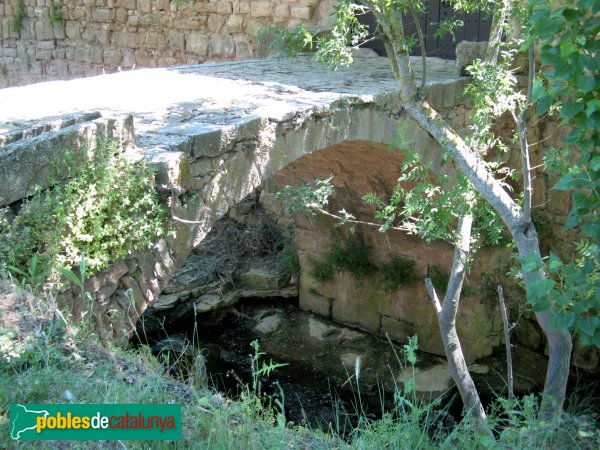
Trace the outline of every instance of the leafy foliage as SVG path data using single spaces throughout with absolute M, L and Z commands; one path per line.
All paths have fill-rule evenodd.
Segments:
M 308 51 L 313 49 L 313 35 L 302 25 L 300 25 L 293 30 L 289 30 L 280 26 L 274 26 L 261 29 L 257 35 L 258 41 L 267 45 L 270 52 L 280 57 L 292 57 L 303 51 Z
M 64 23 L 64 19 L 62 15 L 62 4 L 61 0 L 54 0 L 50 9 L 49 14 L 50 22 L 57 25 L 60 25 Z
M 278 197 L 285 197 L 287 201 L 287 213 L 292 214 L 300 212 L 309 212 L 313 214 L 317 211 L 326 207 L 330 197 L 333 192 L 333 186 L 331 182 L 333 175 L 325 179 L 315 179 L 303 184 L 297 188 L 286 186 L 282 191 L 278 193 Z
M 61 268 L 69 268 L 80 264 L 81 254 L 85 254 L 88 271 L 92 274 L 106 267 L 109 263 L 141 249 L 148 248 L 166 233 L 167 210 L 159 201 L 154 185 L 153 171 L 142 163 L 133 164 L 111 143 L 104 143 L 93 154 L 89 153 L 80 166 L 72 162 L 68 168 L 71 177 L 65 184 L 57 184 L 43 191 L 38 189 L 32 197 L 25 201 L 20 212 L 13 221 L 0 224 L 0 253 L 5 261 L 9 261 L 16 274 L 30 273 L 32 258 L 36 257 L 36 272 L 44 279 L 49 277 L 57 278 Z
M 379 269 L 382 275 L 383 279 L 384 288 L 386 292 L 391 292 L 397 290 L 406 284 L 413 282 L 416 278 L 415 269 L 415 262 L 408 258 L 401 256 L 393 256 L 390 260 Z
M 361 280 L 376 273 L 377 269 L 369 260 L 371 251 L 371 247 L 364 239 L 361 233 L 356 233 L 346 238 L 334 234 L 333 240 L 326 252 L 324 260 L 315 264 L 311 273 L 314 278 L 320 281 L 326 281 L 330 280 L 335 272 L 346 272 L 350 273 L 357 284 L 360 284 Z
M 27 11 L 24 2 L 21 0 L 19 0 L 17 4 L 14 7 L 13 13 L 13 17 L 11 21 L 11 27 L 16 33 L 20 33 L 24 26 L 24 22 L 27 17 Z
M 576 255 L 572 261 L 563 261 L 552 253 L 547 262 L 529 260 L 522 263 L 541 268 L 545 267 L 554 277 L 550 280 L 541 280 L 529 290 L 536 300 L 534 308 L 548 307 L 550 302 L 556 307 L 554 325 L 563 328 L 573 328 L 578 332 L 583 343 L 600 346 L 600 269 L 598 240 L 600 233 L 600 80 L 599 40 L 600 26 L 600 4 L 592 0 L 567 0 L 558 4 L 539 0 L 529 0 L 532 11 L 530 20 L 531 35 L 524 46 L 531 46 L 537 39 L 541 46 L 541 58 L 545 67 L 540 77 L 534 84 L 533 96 L 540 114 L 559 112 L 558 116 L 571 130 L 565 141 L 565 147 L 552 149 L 544 159 L 547 169 L 563 175 L 553 189 L 572 192 L 573 204 L 564 229 L 579 228 L 586 238 L 576 245 Z M 571 152 L 570 147 L 580 150 L 580 157 L 576 164 L 570 167 L 564 163 Z
M 285 238 L 281 237 L 277 242 L 277 250 L 279 250 L 279 256 L 282 266 L 286 273 L 292 275 L 296 275 L 300 273 L 300 263 L 296 246 L 293 238 Z

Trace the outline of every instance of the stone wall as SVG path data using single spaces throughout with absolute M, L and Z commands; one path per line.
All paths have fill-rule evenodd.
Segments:
M 216 61 L 253 58 L 256 53 L 256 34 L 268 25 L 292 26 L 299 23 L 323 27 L 327 27 L 333 2 L 329 0 L 287 0 L 283 2 L 275 0 L 75 0 L 5 0 L 0 5 L 0 88 L 47 80 L 75 78 L 143 67 L 160 67 Z

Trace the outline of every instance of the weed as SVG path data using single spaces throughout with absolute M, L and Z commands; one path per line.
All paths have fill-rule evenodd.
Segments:
M 277 248 L 279 251 L 279 255 L 280 265 L 287 274 L 292 275 L 299 275 L 301 268 L 297 250 L 294 238 L 282 238 L 277 241 Z
M 415 262 L 408 258 L 401 256 L 393 256 L 388 263 L 379 268 L 383 278 L 384 290 L 389 293 L 397 290 L 406 284 L 413 282 L 416 278 L 415 269 Z
M 359 285 L 364 278 L 372 275 L 378 270 L 369 260 L 371 248 L 365 241 L 361 233 L 357 233 L 347 238 L 336 235 L 333 236 L 333 240 L 326 252 L 324 260 L 313 264 L 311 274 L 317 281 L 327 281 L 333 278 L 334 272 L 347 272 L 351 274 L 356 284 Z
M 434 286 L 438 292 L 446 292 L 449 279 L 449 275 L 438 266 L 436 265 L 430 265 L 428 269 L 428 276 L 431 280 Z
M 24 26 L 24 22 L 27 17 L 27 11 L 24 2 L 21 0 L 15 5 L 13 12 L 13 17 L 11 23 L 12 28 L 16 33 L 20 34 L 20 33 Z
M 303 25 L 299 25 L 296 29 L 291 31 L 280 26 L 272 26 L 260 30 L 257 35 L 257 39 L 260 44 L 267 49 L 268 54 L 274 54 L 279 57 L 290 57 L 298 55 L 301 51 L 311 51 L 313 48 L 313 40 L 312 35 Z
M 309 274 L 317 281 L 322 282 L 326 282 L 332 280 L 334 275 L 336 271 L 333 265 L 326 261 L 312 261 L 312 268 Z
M 55 25 L 60 25 L 64 23 L 64 19 L 62 15 L 62 5 L 61 0 L 54 0 L 50 9 L 49 14 L 49 18 L 51 23 Z
M 1 63 L 0 66 L 0 76 L 5 77 L 9 76 L 8 75 L 8 69 L 6 65 L 7 64 Z
M 83 158 L 79 164 L 72 163 L 65 170 L 72 176 L 67 182 L 55 185 L 45 190 L 36 189 L 32 197 L 25 201 L 18 216 L 12 221 L 0 221 L 0 253 L 11 262 L 13 273 L 27 277 L 35 254 L 36 276 L 57 279 L 61 269 L 78 265 L 82 254 L 86 255 L 87 272 L 89 276 L 108 266 L 110 262 L 128 255 L 135 251 L 148 248 L 167 233 L 166 225 L 168 216 L 168 209 L 160 204 L 153 182 L 154 175 L 151 169 L 141 164 L 133 164 L 117 149 L 114 143 L 107 142 L 98 146 L 93 154 Z

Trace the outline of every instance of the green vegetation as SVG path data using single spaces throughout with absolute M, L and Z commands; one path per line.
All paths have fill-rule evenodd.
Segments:
M 323 261 L 314 263 L 311 273 L 312 276 L 319 281 L 327 281 L 331 279 L 336 272 L 347 272 L 351 274 L 356 284 L 360 284 L 363 279 L 372 275 L 378 270 L 370 261 L 371 248 L 359 231 L 354 234 L 347 237 L 343 237 L 337 233 L 333 235 L 331 244 L 327 250 Z
M 415 262 L 408 258 L 400 256 L 392 256 L 389 262 L 388 262 L 378 269 L 382 275 L 384 288 L 386 292 L 391 292 L 399 289 L 406 284 L 414 282 L 416 280 L 415 267 Z
M 55 25 L 60 25 L 64 23 L 64 19 L 62 15 L 62 8 L 63 6 L 61 0 L 54 0 L 50 9 L 49 14 L 49 18 L 51 23 Z
M 450 278 L 448 273 L 438 266 L 436 265 L 430 265 L 428 269 L 428 278 L 430 278 L 432 282 L 434 287 L 441 292 L 445 292 Z
M 290 275 L 299 275 L 301 267 L 294 238 L 287 238 L 281 237 L 276 244 L 276 248 L 279 252 L 279 256 L 281 264 L 286 273 Z
M 397 365 L 403 369 L 405 382 L 397 386 L 392 394 L 393 406 L 379 419 L 368 417 L 360 407 L 360 368 L 350 380 L 357 399 L 356 411 L 340 411 L 336 423 L 332 423 L 327 434 L 287 422 L 285 418 L 285 402 L 279 397 L 265 396 L 260 388 L 266 377 L 277 377 L 277 369 L 282 365 L 267 361 L 257 342 L 253 342 L 248 361 L 252 376 L 250 383 L 241 385 L 241 395 L 233 400 L 211 389 L 205 391 L 195 383 L 195 366 L 179 373 L 181 378 L 170 378 L 164 364 L 145 346 L 135 349 L 100 342 L 85 321 L 70 323 L 68 316 L 55 314 L 56 305 L 51 296 L 37 297 L 4 281 L 0 285 L 0 305 L 5 314 L 19 314 L 20 321 L 7 323 L 7 328 L 0 329 L 0 434 L 8 436 L 10 403 L 60 403 L 72 398 L 73 403 L 182 403 L 182 440 L 178 442 L 129 441 L 126 448 L 201 448 L 283 449 L 288 448 L 339 449 L 422 448 L 433 449 L 478 448 L 593 448 L 600 443 L 600 433 L 594 425 L 595 405 L 573 399 L 572 405 L 579 417 L 566 414 L 554 422 L 539 421 L 536 417 L 539 407 L 538 397 L 531 395 L 510 402 L 501 398 L 492 405 L 489 421 L 498 436 L 497 446 L 480 435 L 469 419 L 456 421 L 449 413 L 447 398 L 425 400 L 418 398 L 414 367 L 418 350 L 416 337 L 396 351 Z M 35 448 L 89 448 L 89 442 L 49 442 L 39 441 Z M 31 444 L 26 442 L 11 442 L 13 448 L 30 448 Z
M 386 292 L 392 292 L 399 289 L 406 284 L 414 282 L 416 278 L 415 269 L 415 262 L 403 256 L 392 256 L 388 262 L 379 268 L 370 261 L 371 247 L 364 239 L 361 232 L 355 232 L 347 237 L 343 237 L 339 234 L 333 234 L 331 243 L 324 255 L 324 260 L 312 261 L 312 268 L 309 273 L 314 279 L 320 282 L 326 282 L 332 280 L 336 272 L 343 272 L 350 273 L 358 286 L 365 278 L 373 276 L 377 273 L 381 274 L 383 286 Z
M 24 22 L 27 17 L 27 11 L 25 5 L 22 0 L 19 0 L 17 4 L 14 6 L 13 13 L 13 17 L 11 21 L 11 26 L 14 31 L 19 35 L 24 26 Z
M 78 265 L 84 253 L 89 275 L 93 275 L 111 262 L 142 249 L 148 248 L 166 234 L 167 209 L 160 204 L 153 183 L 154 178 L 153 171 L 142 163 L 131 163 L 111 142 L 99 145 L 93 153 L 89 152 L 77 162 L 70 158 L 67 169 L 71 177 L 64 183 L 58 183 L 45 190 L 37 189 L 31 198 L 26 200 L 16 218 L 9 220 L 7 210 L 0 219 L 0 258 L 7 266 L 0 269 L 7 269 L 34 286 L 48 279 L 58 279 L 60 270 Z
M 532 95 L 539 115 L 550 114 L 558 118 L 570 131 L 560 148 L 554 148 L 544 156 L 545 168 L 552 174 L 562 176 L 553 189 L 572 193 L 573 204 L 565 225 L 566 230 L 577 229 L 582 236 L 570 261 L 564 261 L 552 252 L 545 261 L 531 258 L 523 261 L 524 265 L 543 269 L 551 274 L 551 279 L 527 287 L 527 295 L 531 297 L 534 310 L 551 309 L 553 313 L 553 326 L 575 331 L 583 343 L 600 347 L 600 295 L 600 267 L 598 242 L 600 235 L 600 107 L 600 63 L 598 57 L 600 46 L 597 36 L 600 31 L 600 3 L 590 0 L 568 0 L 557 4 L 530 0 L 531 14 L 530 19 L 531 31 L 525 45 L 532 46 L 537 39 L 541 48 L 542 70 L 534 83 Z M 569 156 L 573 149 L 580 157 L 574 165 L 569 164 Z
M 273 54 L 280 57 L 288 57 L 293 56 L 300 52 L 312 50 L 313 44 L 312 34 L 302 25 L 298 25 L 292 34 L 285 28 L 278 26 L 267 27 L 260 30 L 257 35 L 257 41 L 267 48 L 269 54 Z

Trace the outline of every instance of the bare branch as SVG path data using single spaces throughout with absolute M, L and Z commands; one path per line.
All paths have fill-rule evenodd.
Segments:
M 413 1 L 409 0 L 408 4 L 411 15 L 414 21 L 420 46 L 422 63 L 422 68 L 421 91 L 425 89 L 427 74 L 426 51 L 425 42 L 420 23 Z
M 510 340 L 510 328 L 509 328 L 507 311 L 504 299 L 503 289 L 501 285 L 497 285 L 497 290 L 499 298 L 501 311 L 503 320 L 503 326 L 504 330 L 506 351 L 507 363 L 507 372 L 508 392 L 508 396 L 509 400 L 512 400 L 514 396 L 513 383 L 514 385 L 513 379 L 512 358 Z
M 442 307 L 432 282 L 430 278 L 425 278 L 425 283 L 427 291 L 436 311 L 438 317 L 442 310 Z

